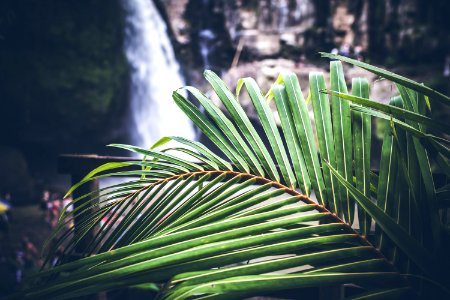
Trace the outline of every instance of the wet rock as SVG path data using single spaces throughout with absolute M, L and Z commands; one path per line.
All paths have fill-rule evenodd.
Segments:
M 166 11 L 168 18 L 170 24 L 169 24 L 174 34 L 176 41 L 181 44 L 185 44 L 189 43 L 190 39 L 190 29 L 189 25 L 187 21 L 184 17 L 185 10 L 189 0 L 166 0 L 162 2 Z
M 268 33 L 262 33 L 258 31 L 247 32 L 243 37 L 244 41 L 244 46 L 246 49 L 257 57 L 262 57 L 273 56 L 278 55 L 281 49 L 280 38 L 278 34 Z

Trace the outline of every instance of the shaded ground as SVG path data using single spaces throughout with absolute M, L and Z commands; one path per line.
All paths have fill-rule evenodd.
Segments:
M 32 206 L 13 207 L 9 223 L 9 234 L 0 233 L 0 297 L 12 292 L 20 287 L 18 277 L 24 277 L 36 271 L 40 265 L 41 260 L 35 258 L 30 264 L 20 265 L 18 257 L 24 256 L 24 247 L 22 240 L 26 235 L 40 253 L 45 241 L 50 235 L 51 229 L 44 219 L 43 214 L 38 205 L 30 205 Z
M 44 243 L 50 234 L 51 230 L 44 220 L 43 214 L 38 205 L 32 205 L 28 206 L 18 207 L 13 208 L 13 214 L 10 226 L 11 238 L 11 246 L 17 249 L 20 245 L 21 237 L 28 236 L 35 246 L 40 250 L 41 250 Z

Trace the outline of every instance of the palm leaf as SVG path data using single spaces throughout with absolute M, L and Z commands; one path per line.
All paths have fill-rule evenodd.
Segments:
M 118 184 L 77 198 L 73 202 L 77 207 L 71 212 L 64 212 L 54 236 L 57 242 L 48 246 L 50 262 L 60 245 L 68 245 L 57 265 L 30 278 L 29 288 L 17 294 L 16 298 L 41 298 L 58 299 L 75 298 L 106 290 L 139 285 L 152 282 L 160 286 L 160 299 L 224 299 L 271 295 L 292 291 L 299 295 L 307 288 L 329 287 L 335 285 L 354 286 L 349 294 L 360 299 L 414 297 L 417 290 L 398 270 L 427 275 L 421 286 L 432 283 L 448 285 L 447 279 L 438 270 L 447 265 L 440 250 L 439 206 L 446 207 L 447 187 L 436 190 L 429 160 L 437 161 L 441 169 L 448 170 L 448 140 L 426 132 L 433 129 L 437 134 L 448 129 L 426 116 L 426 97 L 417 91 L 436 99 L 436 94 L 405 80 L 398 76 L 364 66 L 397 81 L 401 97 L 394 98 L 398 106 L 379 105 L 368 99 L 368 83 L 362 79 L 354 79 L 352 86 L 352 95 L 348 95 L 341 63 L 331 62 L 331 113 L 323 74 L 311 73 L 309 86 L 319 147 L 318 153 L 306 102 L 303 98 L 297 76 L 293 73 L 283 73 L 271 88 L 277 111 L 273 112 L 254 80 L 246 78 L 238 82 L 237 93 L 245 86 L 264 130 L 258 134 L 239 102 L 217 75 L 207 70 L 205 76 L 225 107 L 223 111 L 194 87 L 186 87 L 204 109 L 198 108 L 176 91 L 173 95 L 174 101 L 211 141 L 223 152 L 222 158 L 202 144 L 179 137 L 165 137 L 155 143 L 149 150 L 127 145 L 113 145 L 140 154 L 144 159 L 104 165 L 89 173 L 71 192 L 87 182 L 110 176 L 134 176 L 141 179 Z M 370 171 L 370 128 L 371 116 L 390 121 L 390 126 L 384 140 L 379 176 Z M 92 232 L 95 238 L 88 241 L 84 257 L 71 262 L 75 250 Z M 371 236 L 370 219 L 375 220 L 378 238 L 377 249 L 365 239 Z M 356 201 L 362 235 L 351 228 Z M 63 230 L 74 217 L 80 220 L 76 229 Z M 307 195 L 313 190 L 317 203 L 301 194 L 297 187 Z M 278 114 L 281 124 L 281 133 L 273 115 Z M 180 152 L 194 160 L 177 157 Z M 172 139 L 177 146 L 167 146 Z
M 173 98 L 175 102 L 186 114 L 202 131 L 211 141 L 218 145 L 219 149 L 225 153 L 230 159 L 240 170 L 245 172 L 249 172 L 249 168 L 247 163 L 244 160 L 237 152 L 230 142 L 226 139 L 217 127 L 209 120 L 191 103 L 183 96 L 177 92 L 173 92 Z
M 254 179 L 248 191 L 235 190 L 233 185 L 229 185 L 227 190 L 234 190 L 223 199 L 221 193 L 209 198 L 210 208 L 203 211 L 202 217 L 187 222 L 191 226 L 180 226 L 170 231 L 163 231 L 171 224 L 163 222 L 178 212 L 183 216 L 185 206 L 192 207 L 201 198 L 197 196 L 221 187 L 240 173 L 225 171 L 201 171 L 177 175 L 146 187 L 146 191 L 157 189 L 159 185 L 166 183 L 167 191 L 153 198 L 145 197 L 139 198 L 143 206 L 150 206 L 154 217 L 142 231 L 142 220 L 127 224 L 120 232 L 150 232 L 146 238 L 123 245 L 116 250 L 92 256 L 42 272 L 36 280 L 54 282 L 51 286 L 35 288 L 24 293 L 23 297 L 71 298 L 89 294 L 105 289 L 138 284 L 150 281 L 163 282 L 182 272 L 206 271 L 213 267 L 223 267 L 217 275 L 204 277 L 205 280 L 229 280 L 227 273 L 254 276 L 256 281 L 265 280 L 261 270 L 276 270 L 281 271 L 297 266 L 308 266 L 308 272 L 318 268 L 318 272 L 337 265 L 373 259 L 382 259 L 382 255 L 372 249 L 369 243 L 359 237 L 350 227 L 328 212 L 294 190 L 254 175 L 242 174 L 241 182 Z M 281 290 L 290 286 L 291 279 L 305 277 L 305 286 L 314 285 L 314 278 L 328 278 L 318 285 L 349 282 L 362 285 L 374 272 L 360 263 L 346 271 L 344 265 L 338 273 L 329 275 L 299 274 L 280 276 Z M 406 284 L 401 275 L 393 271 L 390 264 L 382 260 L 380 264 L 380 275 L 389 272 L 398 287 Z M 187 178 L 201 180 L 207 175 L 220 180 L 208 188 L 197 189 L 197 185 L 186 184 Z M 287 204 L 277 209 L 268 211 L 254 210 L 255 206 L 267 206 L 293 197 L 296 201 L 294 206 Z M 267 256 L 265 263 L 255 262 L 241 267 L 237 273 L 234 264 Z M 262 290 L 249 289 L 246 284 L 235 290 L 240 293 L 259 294 Z M 113 234 L 108 237 L 107 244 L 114 246 L 125 238 Z M 175 286 L 166 295 L 174 295 L 180 290 L 188 292 Z M 203 285 L 199 282 L 195 284 L 183 284 L 196 289 Z M 284 262 L 286 254 L 296 254 Z M 334 248 L 315 252 L 327 246 Z M 181 205 L 177 196 L 186 200 Z M 125 219 L 113 226 L 121 226 Z M 200 290 L 205 296 L 210 292 Z M 183 282 L 189 282 L 189 278 L 184 278 Z M 247 210 L 250 214 L 242 215 Z

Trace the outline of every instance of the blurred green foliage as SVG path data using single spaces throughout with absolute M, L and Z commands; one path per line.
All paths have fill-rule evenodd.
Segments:
M 20 143 L 32 141 L 64 142 L 70 140 L 77 142 L 96 138 L 99 132 L 117 122 L 116 118 L 124 115 L 122 110 L 126 107 L 127 65 L 122 49 L 123 39 L 123 20 L 119 1 L 85 0 L 87 1 L 15 0 L 6 0 L 0 2 L 0 105 L 1 114 L 0 123 L 0 133 L 3 138 L 2 143 Z

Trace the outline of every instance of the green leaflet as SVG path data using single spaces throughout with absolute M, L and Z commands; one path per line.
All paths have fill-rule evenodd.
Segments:
M 239 104 L 221 79 L 214 73 L 212 71 L 206 70 L 204 73 L 205 79 L 209 82 L 220 99 L 246 138 L 261 163 L 266 171 L 269 177 L 274 180 L 279 181 L 280 179 L 276 166 L 264 144 L 243 109 Z
M 352 170 L 352 139 L 350 107 L 348 101 L 342 101 L 340 97 L 332 94 L 332 115 L 334 138 L 336 149 L 336 161 L 337 169 L 343 176 L 347 180 L 351 180 L 353 175 Z M 347 87 L 345 81 L 342 65 L 340 61 L 330 61 L 330 72 L 331 90 L 345 94 L 347 93 Z M 341 186 L 340 189 L 340 195 L 342 210 L 345 219 L 349 224 L 353 224 L 354 214 L 354 201 L 351 199 L 347 190 Z
M 203 171 L 202 167 L 196 164 L 177 157 L 173 156 L 169 154 L 163 153 L 156 151 L 148 150 L 141 148 L 133 146 L 121 144 L 112 144 L 108 146 L 110 146 L 125 149 L 134 152 L 157 158 L 162 159 L 175 164 L 178 164 L 185 167 L 190 170 L 194 171 Z
M 206 158 L 200 154 L 190 149 L 185 148 L 181 147 L 169 147 L 171 148 L 166 148 L 160 152 L 178 152 L 186 154 L 193 158 L 197 159 L 198 161 L 202 162 L 202 164 L 206 169 L 210 169 L 219 170 L 219 166 L 213 161 Z
M 203 299 L 226 299 L 226 297 L 221 297 L 221 294 L 229 294 L 235 298 L 245 298 L 254 295 L 259 295 L 265 291 L 301 288 L 313 286 L 327 286 L 337 284 L 342 284 L 347 278 L 351 278 L 356 282 L 362 284 L 366 282 L 378 283 L 384 280 L 396 280 L 395 276 L 391 273 L 375 272 L 371 274 L 357 273 L 344 274 L 336 273 L 312 274 L 299 274 L 277 275 L 253 276 L 240 276 L 218 281 L 213 281 L 206 284 L 195 287 L 181 295 L 178 299 L 184 299 L 193 295 L 200 294 L 210 294 L 210 297 L 203 297 Z
M 203 155 L 205 156 L 212 161 L 213 161 L 219 166 L 223 169 L 229 170 L 232 171 L 233 169 L 230 163 L 224 160 L 215 154 L 201 143 L 195 141 L 191 141 L 182 137 L 174 136 L 168 137 L 182 144 L 189 146 L 193 148 Z
M 394 138 L 392 128 L 388 127 L 384 133 L 384 137 L 382 146 L 379 173 L 379 177 L 377 195 L 377 204 L 385 213 L 389 215 L 391 214 L 394 198 L 394 189 L 396 180 L 398 164 L 397 161 L 397 152 L 394 143 Z M 389 248 L 384 245 L 386 237 L 380 228 L 377 229 L 378 245 L 382 250 Z M 393 98 L 390 103 L 394 103 L 399 99 Z
M 368 197 L 370 197 L 371 145 L 372 136 L 371 123 L 371 116 L 361 112 L 353 111 L 353 120 L 352 125 L 353 133 L 354 153 L 356 186 L 362 193 Z M 356 96 L 367 98 L 369 97 L 369 85 L 367 80 L 363 78 L 354 78 L 352 81 L 352 94 Z M 361 232 L 364 236 L 370 233 L 371 220 L 362 207 L 358 206 L 358 216 Z
M 312 72 L 309 77 L 309 86 L 315 122 L 316 132 L 319 145 L 320 156 L 322 160 L 328 161 L 332 166 L 336 167 L 335 152 L 335 145 L 333 137 L 333 130 L 331 120 L 330 105 L 327 94 L 321 93 L 322 90 L 326 89 L 324 77 L 322 73 Z M 326 189 L 327 197 L 330 210 L 337 214 L 341 214 L 343 208 L 338 202 L 339 198 L 338 191 L 338 181 L 333 177 L 331 172 L 325 164 L 322 167 L 324 181 Z
M 305 263 L 322 262 L 344 259 L 356 255 L 363 257 L 371 257 L 367 252 L 371 247 L 351 247 L 308 254 L 285 258 L 281 258 L 273 261 L 268 261 L 258 262 L 251 264 L 230 267 L 222 269 L 197 272 L 192 272 L 181 274 L 175 277 L 171 282 L 176 284 L 182 282 L 184 286 L 207 282 L 208 281 L 221 279 L 233 276 L 251 275 L 256 274 L 271 272 L 275 270 L 282 270 L 283 268 L 290 267 L 297 265 L 301 265 Z
M 414 298 L 414 293 L 410 287 L 401 287 L 403 288 L 387 289 L 382 289 L 370 292 L 364 294 L 349 298 L 349 299 L 354 300 L 364 300 L 387 299 L 399 299 Z
M 316 196 L 320 204 L 325 205 L 327 204 L 324 182 L 313 133 L 307 106 L 303 97 L 297 76 L 293 73 L 282 73 L 283 82 L 285 86 L 288 97 L 290 108 L 293 114 L 293 118 L 296 130 L 296 134 L 299 139 L 312 186 Z
M 407 232 L 401 227 L 377 205 L 376 205 L 368 198 L 344 179 L 337 171 L 330 166 L 330 168 L 339 181 L 347 187 L 354 197 L 354 198 L 371 216 L 393 242 L 403 251 L 407 254 L 409 258 L 417 264 L 425 274 L 432 277 L 436 274 L 437 266 L 429 252 L 424 248 L 415 240 L 409 236 Z
M 119 168 L 122 168 L 126 166 L 128 166 L 132 163 L 124 162 L 110 162 L 102 165 L 96 168 L 90 172 L 79 182 L 70 188 L 64 196 L 64 198 L 68 197 L 69 195 L 73 193 L 73 191 L 77 189 L 78 187 L 87 182 L 93 180 L 94 176 L 98 174 L 99 173 Z
M 228 157 L 240 170 L 248 173 L 250 171 L 248 165 L 242 157 L 237 153 L 235 149 L 222 134 L 217 127 L 208 120 L 197 108 L 181 95 L 175 91 L 173 94 L 173 98 L 175 102 L 186 114 L 202 131 L 209 139 L 217 145 L 219 149 L 225 153 Z
M 289 187 L 296 188 L 296 180 L 291 167 L 280 135 L 274 119 L 272 112 L 255 81 L 250 78 L 245 78 L 240 80 L 242 80 L 250 96 L 252 102 L 260 119 L 260 120 L 275 156 L 277 162 L 282 174 L 283 178 Z
M 264 176 L 264 172 L 260 164 L 250 148 L 248 146 L 239 133 L 231 121 L 223 114 L 221 110 L 217 107 L 205 96 L 196 88 L 187 86 L 183 88 L 193 94 L 213 120 L 215 125 L 216 125 L 220 128 L 222 133 L 234 147 L 237 151 L 241 157 L 245 159 L 247 164 L 250 166 L 252 171 L 257 175 Z
M 446 105 L 450 104 L 450 97 L 447 96 L 432 89 L 405 77 L 396 74 L 382 69 L 347 57 L 321 52 L 322 57 L 327 57 L 333 59 L 337 59 L 349 63 L 367 70 L 373 73 L 381 76 L 385 78 L 421 93 L 425 95 L 430 97 L 431 99 L 439 101 Z
M 429 126 L 429 128 L 433 129 L 437 131 L 449 134 L 450 132 L 450 127 L 446 124 L 437 121 L 423 115 L 419 113 L 414 112 L 398 107 L 391 105 L 387 105 L 379 102 L 373 101 L 364 97 L 352 96 L 342 92 L 329 91 L 330 94 L 334 95 L 346 100 L 359 104 L 364 105 L 364 107 L 373 108 L 383 112 L 387 114 L 391 114 L 397 118 L 399 118 L 414 121 Z
M 411 139 L 410 147 L 415 153 L 410 156 L 414 158 L 415 166 L 414 172 L 411 176 L 417 176 L 417 173 L 421 173 L 421 177 L 415 179 L 415 193 L 418 204 L 419 210 L 423 217 L 423 222 L 425 227 L 430 229 L 433 235 L 423 235 L 425 240 L 424 243 L 428 248 L 432 245 L 439 247 L 441 241 L 439 215 L 434 181 L 430 162 L 429 155 L 423 144 L 417 139 L 415 134 Z M 421 101 L 424 97 L 416 92 L 397 85 L 406 108 L 416 113 L 424 114 L 426 104 Z M 406 120 L 407 124 L 425 134 L 426 130 L 425 125 L 430 128 L 430 124 L 419 123 L 418 120 Z M 436 141 L 438 138 L 430 138 L 430 143 L 435 146 L 440 143 Z M 442 148 L 436 148 L 445 155 L 446 146 Z
M 272 89 L 274 95 L 278 113 L 282 124 L 282 128 L 293 165 L 293 169 L 295 172 L 297 180 L 301 186 L 303 191 L 306 195 L 310 195 L 310 188 L 311 184 L 308 172 L 306 166 L 298 136 L 295 134 L 296 130 L 292 112 L 288 102 L 287 94 L 283 85 L 273 85 L 271 91 Z

